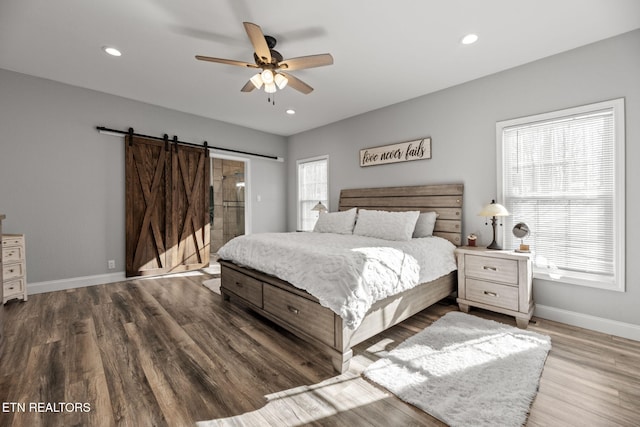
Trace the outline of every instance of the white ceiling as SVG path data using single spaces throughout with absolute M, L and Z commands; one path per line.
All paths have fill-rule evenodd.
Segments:
M 640 28 L 640 0 L 325 0 L 321 1 L 259 0 L 0 0 L 0 68 L 71 84 L 285 136 L 293 134 L 439 90 L 590 43 Z M 253 72 L 249 69 L 194 60 L 196 54 L 252 62 L 253 51 L 241 22 L 253 22 L 278 40 L 277 50 L 286 58 L 329 52 L 335 57 L 333 66 L 290 72 L 316 89 L 307 96 L 288 88 L 276 94 L 275 106 L 268 103 L 264 91 L 239 92 Z M 111 44 L 124 52 L 121 58 L 108 57 L 100 48 Z M 459 42 L 467 33 L 479 34 L 478 43 L 466 47 Z M 298 114 L 289 117 L 283 111 L 293 107 Z

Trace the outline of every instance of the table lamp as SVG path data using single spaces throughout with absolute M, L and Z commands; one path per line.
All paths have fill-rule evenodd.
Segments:
M 493 240 L 487 248 L 491 249 L 499 250 L 503 248 L 496 242 L 496 232 L 497 216 L 508 216 L 509 214 L 505 207 L 495 202 L 493 199 L 492 202 L 484 207 L 478 214 L 480 216 L 491 217 L 491 223 L 493 230 Z

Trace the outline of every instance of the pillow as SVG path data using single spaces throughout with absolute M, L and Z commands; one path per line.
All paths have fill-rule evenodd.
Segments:
M 358 214 L 358 218 L 354 229 L 353 234 L 378 238 L 388 240 L 406 241 L 411 239 L 420 211 L 394 212 L 361 209 Z
M 327 212 L 321 212 L 313 230 L 314 232 L 344 234 L 352 234 L 356 216 L 357 208 L 353 208 L 346 211 L 329 213 Z
M 424 212 L 419 215 L 415 228 L 413 232 L 413 238 L 429 237 L 433 235 L 434 228 L 437 216 L 439 215 L 435 212 Z

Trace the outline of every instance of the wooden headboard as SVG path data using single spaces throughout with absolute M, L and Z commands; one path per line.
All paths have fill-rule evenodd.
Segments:
M 371 209 L 391 211 L 406 211 L 417 210 L 421 212 L 436 211 L 439 215 L 435 225 L 434 235 L 447 239 L 457 246 L 462 245 L 462 208 L 464 184 L 439 184 L 435 185 L 349 189 L 343 189 L 340 194 L 339 210 L 345 210 L 353 208 Z

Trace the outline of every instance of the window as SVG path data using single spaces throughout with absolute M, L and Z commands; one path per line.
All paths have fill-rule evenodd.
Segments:
M 312 211 L 313 207 L 320 201 L 328 208 L 328 181 L 327 177 L 328 165 L 328 156 L 322 156 L 309 159 L 297 160 L 298 202 L 298 225 L 297 223 L 298 230 L 307 231 L 313 230 L 318 217 L 318 211 Z
M 624 99 L 616 100 L 496 123 L 498 151 L 498 193 L 503 204 L 512 215 L 504 219 L 506 247 L 516 247 L 521 242 L 509 233 L 515 223 L 526 222 L 532 232 L 525 243 L 530 244 L 535 255 L 534 277 L 613 290 L 624 291 L 625 270 L 624 265 L 624 205 L 625 197 L 624 180 Z

